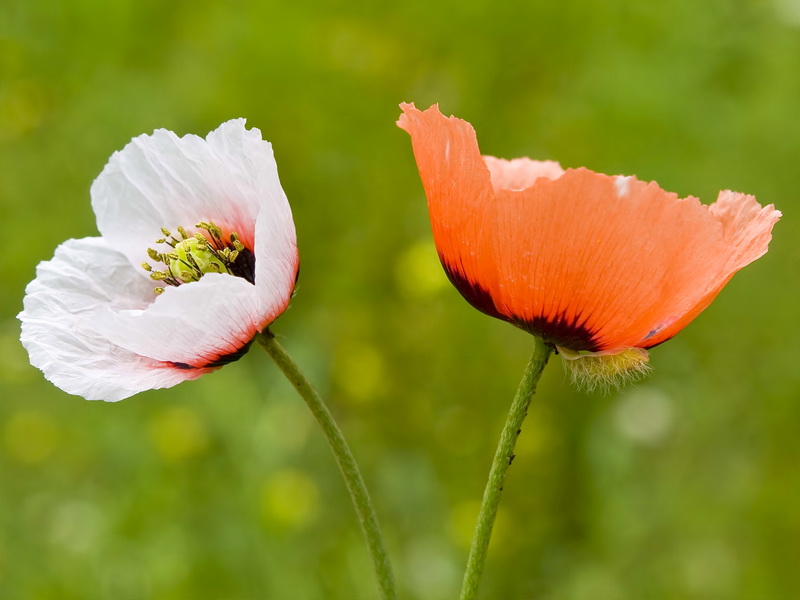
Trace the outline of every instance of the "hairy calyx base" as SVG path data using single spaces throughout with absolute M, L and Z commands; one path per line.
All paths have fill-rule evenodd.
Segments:
M 650 371 L 648 351 L 634 347 L 615 353 L 601 353 L 579 352 L 559 347 L 558 352 L 562 355 L 564 367 L 577 387 L 589 391 L 600 389 L 606 391 L 612 388 L 618 388 L 642 378 Z

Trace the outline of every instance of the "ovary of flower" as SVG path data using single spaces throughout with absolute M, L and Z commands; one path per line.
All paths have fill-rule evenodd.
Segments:
M 91 399 L 118 400 L 148 389 L 167 387 L 202 375 L 242 356 L 257 333 L 266 329 L 288 306 L 298 272 L 296 236 L 290 208 L 281 188 L 271 146 L 256 129 L 246 129 L 243 118 L 224 123 L 204 139 L 191 135 L 180 138 L 165 129 L 135 138 L 121 151 L 114 154 L 90 190 L 100 236 L 68 241 L 58 247 L 52 260 L 40 263 L 35 280 L 28 285 L 24 302 L 21 339 L 34 366 L 65 391 Z M 153 290 L 154 280 L 164 285 Z
M 197 281 L 206 273 L 229 273 L 226 265 L 211 250 L 206 242 L 200 242 L 196 237 L 177 243 L 168 266 L 170 273 L 185 283 Z
M 198 223 L 194 228 L 206 230 L 207 234 L 195 233 L 191 237 L 181 225 L 177 229 L 181 238 L 180 241 L 165 228 L 161 228 L 165 237 L 155 241 L 156 245 L 165 244 L 171 249 L 163 253 L 153 248 L 148 248 L 148 255 L 154 261 L 165 265 L 165 270 L 156 270 L 147 262 L 142 263 L 142 267 L 149 273 L 151 279 L 174 286 L 197 281 L 206 273 L 223 273 L 240 276 L 254 284 L 253 262 L 254 258 L 253 253 L 242 244 L 237 233 L 233 232 L 227 238 L 223 238 L 221 229 L 212 223 Z M 157 286 L 154 293 L 161 294 L 166 290 Z

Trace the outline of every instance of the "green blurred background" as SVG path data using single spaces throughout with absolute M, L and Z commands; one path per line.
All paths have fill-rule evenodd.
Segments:
M 357 524 L 327 447 L 301 402 L 259 349 L 211 376 L 114 404 L 90 403 L 57 390 L 27 363 L 15 317 L 36 264 L 67 238 L 97 235 L 88 190 L 110 155 L 135 135 L 161 127 L 202 136 L 226 119 L 244 116 L 272 142 L 296 220 L 303 269 L 292 307 L 273 327 L 331 404 L 364 469 L 392 553 L 404 600 L 456 598 L 467 545 L 499 429 L 533 343 L 527 334 L 472 310 L 443 278 L 433 250 L 424 198 L 407 135 L 394 126 L 399 102 L 434 103 L 474 124 L 484 152 L 504 157 L 526 156 L 657 180 L 664 188 L 712 202 L 720 188 L 746 191 L 784 211 L 769 254 L 737 275 L 712 306 L 675 339 L 652 352 L 653 375 L 617 394 L 582 394 L 569 386 L 557 357 L 546 371 L 510 472 L 484 582 L 483 598 L 504 600 L 796 599 L 800 585 L 800 334 L 798 229 L 800 137 L 800 0 L 725 0 L 515 2 L 410 0 L 402 3 L 344 2 L 5 0 L 0 5 L 0 222 L 4 231 L 0 287 L 0 597 L 12 599 L 172 599 L 367 600 L 377 597 Z

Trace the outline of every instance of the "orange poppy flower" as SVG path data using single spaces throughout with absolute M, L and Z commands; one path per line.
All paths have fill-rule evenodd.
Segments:
M 613 355 L 632 349 L 648 349 L 671 338 L 706 308 L 735 272 L 766 253 L 773 225 L 782 214 L 771 205 L 762 208 L 752 196 L 723 190 L 715 203 L 707 206 L 694 197 L 680 198 L 651 182 L 641 182 L 634 177 L 608 176 L 584 168 L 563 170 L 558 163 L 521 158 L 508 161 L 480 154 L 474 129 L 465 120 L 443 116 L 436 105 L 422 112 L 412 104 L 403 104 L 398 125 L 411 135 L 415 157 L 427 197 L 435 244 L 448 277 L 464 297 L 482 312 L 509 322 L 542 338 L 572 357 L 582 354 Z

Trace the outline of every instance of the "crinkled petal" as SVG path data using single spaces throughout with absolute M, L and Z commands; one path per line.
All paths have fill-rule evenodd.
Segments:
M 159 129 L 152 134 L 137 136 L 119 152 L 115 152 L 91 188 L 92 203 L 100 232 L 110 245 L 126 255 L 134 266 L 148 260 L 147 248 L 155 246 L 154 241 L 162 237 L 161 227 L 173 232 L 180 225 L 191 231 L 199 221 L 211 221 L 226 231 L 237 231 L 246 247 L 254 248 L 256 219 L 262 210 L 292 217 L 281 188 L 270 142 L 263 141 L 259 129 L 245 129 L 245 119 L 236 119 L 224 123 L 204 139 L 194 135 L 179 137 L 170 131 Z
M 58 247 L 52 260 L 41 263 L 37 269 L 37 277 L 27 286 L 23 312 L 19 316 L 22 323 L 21 341 L 29 353 L 31 364 L 43 371 L 46 378 L 65 391 L 92 400 L 117 401 L 145 390 L 170 387 L 182 381 L 196 378 L 206 371 L 180 369 L 171 364 L 138 354 L 115 344 L 92 327 L 93 317 L 101 310 L 142 310 L 153 297 L 153 282 L 130 265 L 126 257 L 110 248 L 103 238 L 86 238 L 78 240 L 69 240 Z
M 467 300 L 482 312 L 498 318 L 506 318 L 496 310 L 484 279 L 497 280 L 497 275 L 481 249 L 487 246 L 490 232 L 484 225 L 495 220 L 494 192 L 489 169 L 479 150 L 474 130 L 469 123 L 454 117 L 444 117 L 435 105 L 422 112 L 412 104 L 400 104 L 403 113 L 396 124 L 410 134 L 415 157 L 427 198 L 434 240 L 441 262 L 450 280 Z
M 528 190 L 497 192 L 498 213 L 492 255 L 499 264 L 499 280 L 492 285 L 499 310 L 536 331 L 555 323 L 577 335 L 589 334 L 591 347 L 578 349 L 613 350 L 636 346 L 649 348 L 677 332 L 676 324 L 684 325 L 706 307 L 735 271 L 764 253 L 772 227 L 779 215 L 771 206 L 761 212 L 728 209 L 741 217 L 726 230 L 715 212 L 694 198 L 681 199 L 651 183 L 641 182 L 632 177 L 611 177 L 583 169 L 569 170 L 556 181 L 540 180 Z
M 460 119 L 443 117 L 435 106 L 421 113 L 412 105 L 401 105 L 404 112 L 398 124 L 409 132 L 428 201 L 435 243 L 448 275 L 467 300 L 486 313 L 514 323 L 558 345 L 575 351 L 618 352 L 631 347 L 649 348 L 671 337 L 706 307 L 735 272 L 767 251 L 772 227 L 781 215 L 771 205 L 762 209 L 752 197 L 725 191 L 710 208 L 691 197 L 684 199 L 633 177 L 613 177 L 578 168 L 561 173 L 559 165 L 522 159 L 507 161 L 486 157 L 486 165 L 479 164 L 479 151 L 472 126 Z
M 721 266 L 717 277 L 709 282 L 708 291 L 704 294 L 696 296 L 695 304 L 680 317 L 672 323 L 648 337 L 643 345 L 650 347 L 663 342 L 675 335 L 709 305 L 736 272 L 762 256 L 767 252 L 773 226 L 781 218 L 781 213 L 771 205 L 762 207 L 753 196 L 725 190 L 720 193 L 716 202 L 708 207 L 709 213 L 715 217 L 722 226 L 722 242 L 727 249 L 725 262 Z
M 255 283 L 265 324 L 269 324 L 285 311 L 293 293 L 298 275 L 299 259 L 295 229 L 290 207 L 282 189 L 278 186 L 274 191 L 275 197 L 270 199 L 271 210 L 264 210 L 260 213 L 256 223 L 255 253 L 256 261 L 256 276 Z
M 146 310 L 121 311 L 101 307 L 93 317 L 93 326 L 99 334 L 131 352 L 175 365 L 185 370 L 216 367 L 238 358 L 259 331 L 271 322 L 271 316 L 263 316 L 255 286 L 243 279 L 225 274 L 205 274 L 199 281 L 175 287 L 168 287 Z

